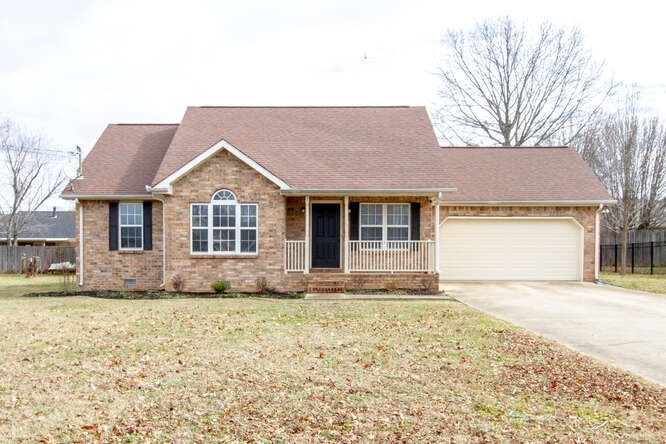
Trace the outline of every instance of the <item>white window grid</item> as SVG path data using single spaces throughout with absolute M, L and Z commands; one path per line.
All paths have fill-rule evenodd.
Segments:
M 376 203 L 369 202 L 365 203 L 360 203 L 359 214 L 359 231 L 358 236 L 359 240 L 364 241 L 362 244 L 362 249 L 406 249 L 411 236 L 411 215 L 409 203 Z M 381 206 L 381 225 L 377 224 L 363 224 L 363 217 L 364 207 L 368 208 L 371 206 L 376 207 Z M 388 209 L 397 207 L 406 208 L 407 224 L 389 223 Z M 382 239 L 372 240 L 365 240 L 362 236 L 363 228 L 378 228 L 381 227 Z M 389 228 L 406 228 L 407 234 L 406 239 L 392 240 L 388 239 L 388 234 Z M 404 217 L 404 214 L 399 215 Z
M 118 214 L 119 218 L 118 222 L 118 230 L 119 250 L 143 250 L 143 206 L 142 202 L 120 202 L 118 206 Z M 130 247 L 123 247 L 123 238 L 122 234 L 123 228 L 138 228 L 140 242 L 140 246 Z M 130 209 L 134 210 L 130 213 L 128 210 Z M 130 223 L 129 218 L 133 218 Z
M 191 203 L 190 208 L 190 253 L 194 255 L 256 255 L 258 251 L 258 203 L 238 203 L 232 192 L 225 190 L 220 190 L 213 195 L 212 203 Z M 206 230 L 206 251 L 195 251 L 194 230 Z M 195 207 L 206 212 L 201 216 L 193 214 Z M 242 251 L 250 243 L 254 243 L 254 248 L 249 251 Z M 228 211 L 221 210 L 224 206 Z M 254 237 L 254 239 L 247 239 L 248 237 Z

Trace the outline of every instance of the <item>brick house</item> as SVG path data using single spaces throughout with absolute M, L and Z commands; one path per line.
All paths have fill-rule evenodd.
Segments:
M 210 291 L 211 282 L 226 278 L 235 290 L 254 291 L 261 282 L 282 291 L 338 287 L 355 288 L 432 288 L 441 280 L 594 280 L 598 267 L 599 212 L 604 204 L 611 203 L 609 195 L 575 151 L 569 148 L 440 148 L 424 107 L 189 107 L 180 124 L 119 124 L 107 126 L 83 164 L 83 175 L 67 185 L 61 197 L 77 201 L 77 278 L 82 289 L 173 289 L 179 280 L 184 291 Z

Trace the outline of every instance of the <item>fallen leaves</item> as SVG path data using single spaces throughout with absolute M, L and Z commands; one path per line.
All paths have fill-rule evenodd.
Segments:
M 102 442 L 315 441 L 537 441 L 558 440 L 601 441 L 662 440 L 666 423 L 663 390 L 623 373 L 453 303 L 399 303 L 309 304 L 302 301 L 208 300 L 113 301 L 72 298 L 64 302 L 0 301 L 0 311 L 7 322 L 0 323 L 0 351 L 4 369 L 0 374 L 0 435 L 15 440 L 54 442 Z

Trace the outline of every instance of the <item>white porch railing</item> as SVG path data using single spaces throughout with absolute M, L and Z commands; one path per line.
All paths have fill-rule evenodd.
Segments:
M 285 258 L 284 262 L 285 266 L 285 272 L 305 272 L 305 240 L 285 240 Z
M 435 242 L 430 240 L 422 241 L 347 241 L 346 249 L 349 271 L 376 272 L 429 272 L 434 270 L 434 264 Z
M 424 241 L 346 241 L 345 253 L 347 257 L 348 271 L 353 272 L 429 272 L 434 271 L 435 242 L 430 240 Z M 304 240 L 286 240 L 285 245 L 285 272 L 304 272 L 306 267 L 306 245 Z

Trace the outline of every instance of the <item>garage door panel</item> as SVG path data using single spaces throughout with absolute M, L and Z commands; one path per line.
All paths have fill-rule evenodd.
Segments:
M 440 272 L 442 279 L 457 280 L 580 280 L 582 251 L 581 242 L 582 231 L 580 226 L 571 219 L 491 219 L 463 218 L 461 219 L 449 219 L 440 225 Z

